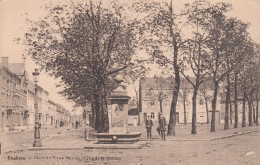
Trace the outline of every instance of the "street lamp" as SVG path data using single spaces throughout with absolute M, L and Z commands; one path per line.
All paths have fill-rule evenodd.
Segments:
M 38 78 L 40 73 L 39 73 L 38 69 L 34 69 L 36 70 L 32 73 L 33 77 L 33 81 L 35 82 L 35 105 L 34 103 L 35 111 L 35 119 L 34 140 L 33 147 L 42 147 L 42 145 L 40 139 L 39 121 L 38 105 L 37 90 L 38 90 L 37 87 Z

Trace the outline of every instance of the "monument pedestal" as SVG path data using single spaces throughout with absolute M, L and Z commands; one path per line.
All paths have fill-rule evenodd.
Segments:
M 132 143 L 136 142 L 140 140 L 141 134 L 140 132 L 131 132 L 127 133 L 99 133 L 97 134 L 98 142 L 101 143 Z

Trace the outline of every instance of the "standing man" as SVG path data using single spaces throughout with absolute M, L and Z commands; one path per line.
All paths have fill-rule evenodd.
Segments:
M 79 123 L 80 122 L 76 121 L 75 124 L 76 129 L 78 129 Z
M 147 139 L 152 137 L 151 130 L 152 130 L 153 122 L 150 117 L 149 115 L 148 118 L 146 121 L 146 126 L 145 124 L 147 131 Z
M 160 113 L 159 127 L 161 132 L 161 136 L 162 140 L 166 141 L 164 140 L 166 140 L 166 135 L 167 125 L 166 120 L 162 113 Z

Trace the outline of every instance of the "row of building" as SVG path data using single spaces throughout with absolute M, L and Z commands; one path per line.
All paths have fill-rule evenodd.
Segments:
M 44 89 L 41 86 L 37 85 L 37 96 L 35 96 L 35 89 L 36 85 L 33 81 L 29 80 L 27 72 L 24 63 L 8 63 L 8 57 L 2 57 L 2 62 L 0 65 L 0 91 L 1 95 L 0 100 L 0 132 L 11 130 L 19 128 L 23 129 L 32 128 L 34 127 L 35 119 L 35 110 L 34 106 L 35 102 L 35 97 L 37 97 L 38 103 L 38 110 L 40 118 L 41 127 L 56 127 L 66 125 L 70 122 L 70 112 L 61 105 L 55 102 L 49 98 L 49 92 Z
M 160 105 L 160 99 L 162 104 L 162 111 L 168 123 L 169 121 L 171 104 L 172 100 L 172 94 L 173 81 L 169 78 L 160 78 L 160 79 L 152 77 L 145 77 L 140 80 L 139 95 L 139 103 L 141 111 L 140 114 L 140 121 L 143 125 L 149 115 L 155 123 L 159 121 Z M 184 79 L 182 79 L 180 89 L 176 110 L 176 123 L 184 123 L 185 114 L 187 123 L 192 123 L 192 105 L 193 87 Z M 212 113 L 212 102 L 214 91 L 213 86 L 209 82 L 205 82 L 208 84 L 204 84 L 203 89 L 198 90 L 197 103 L 197 123 L 206 123 L 208 117 L 210 123 L 211 119 Z M 223 124 L 225 117 L 225 95 L 221 94 L 221 90 L 218 96 L 215 115 L 216 117 L 216 124 Z M 128 123 L 131 125 L 136 125 L 138 122 L 138 111 L 135 102 L 129 107 L 128 116 Z M 240 125 L 242 122 L 242 98 L 239 98 L 238 103 L 238 118 Z M 233 121 L 235 116 L 234 111 L 234 105 L 235 104 L 231 103 L 231 115 L 229 110 L 229 115 Z M 246 105 L 246 121 L 248 121 L 248 105 Z M 253 106 L 253 108 L 256 108 L 256 100 Z

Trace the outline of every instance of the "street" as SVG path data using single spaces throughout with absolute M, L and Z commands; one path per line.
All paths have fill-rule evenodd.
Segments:
M 2 164 L 6 165 L 17 164 L 98 164 L 186 164 L 232 164 L 236 165 L 241 164 L 249 164 L 256 165 L 260 163 L 260 144 L 259 142 L 260 132 L 250 133 L 228 138 L 213 140 L 200 140 L 196 141 L 190 140 L 176 140 L 172 137 L 167 137 L 167 141 L 161 141 L 154 129 L 152 139 L 148 141 L 150 143 L 141 149 L 84 149 L 82 145 L 89 143 L 89 141 L 84 141 L 84 129 L 64 128 L 54 129 L 42 130 L 42 140 L 43 146 L 50 146 L 55 148 L 47 148 L 40 150 L 31 150 L 33 139 L 32 132 L 23 132 L 23 133 L 7 135 L 9 142 L 8 148 L 4 150 L 8 152 L 4 152 L 2 147 Z M 62 146 L 70 145 L 74 146 L 74 148 L 62 148 Z M 146 141 L 146 134 L 143 134 L 141 140 Z M 181 128 L 190 126 L 178 126 Z M 180 135 L 180 139 L 185 135 Z M 137 128 L 144 129 L 141 126 Z

